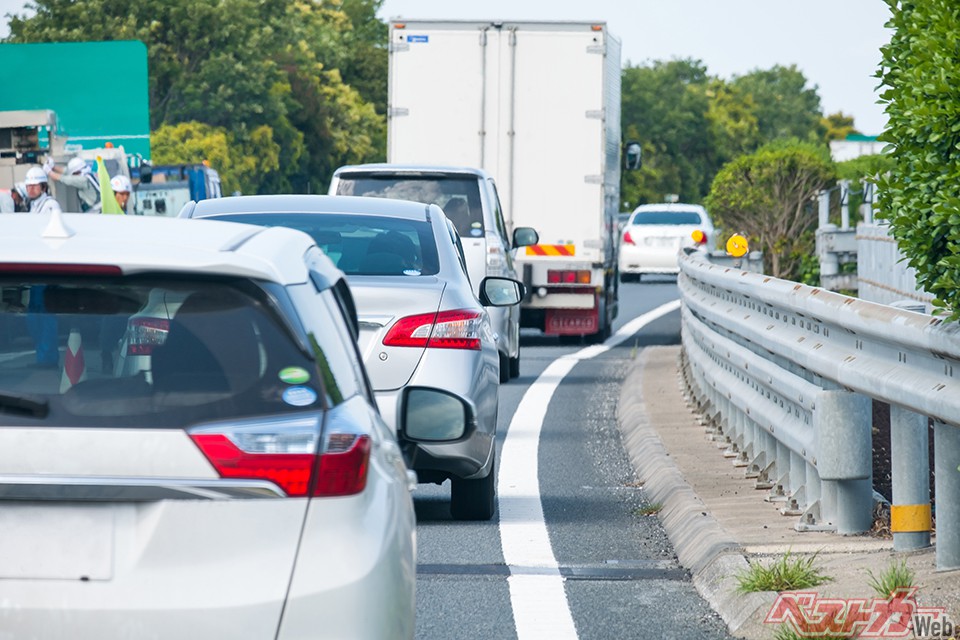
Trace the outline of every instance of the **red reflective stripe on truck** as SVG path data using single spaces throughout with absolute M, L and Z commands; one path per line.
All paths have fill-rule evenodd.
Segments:
M 571 244 L 565 245 L 547 245 L 539 244 L 537 245 L 531 245 L 526 247 L 526 255 L 553 256 L 575 256 L 575 245 Z

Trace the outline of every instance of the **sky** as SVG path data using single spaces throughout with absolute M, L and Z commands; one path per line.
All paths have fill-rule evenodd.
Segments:
M 604 21 L 621 40 L 623 63 L 641 64 L 655 60 L 690 58 L 700 60 L 711 74 L 725 79 L 777 65 L 796 65 L 819 93 L 824 114 L 841 112 L 854 117 L 856 127 L 866 135 L 880 134 L 886 122 L 882 105 L 878 105 L 875 74 L 880 58 L 879 48 L 889 40 L 889 32 L 883 26 L 890 13 L 884 0 L 490 0 L 475 3 L 458 0 L 384 0 L 380 14 L 383 19 L 398 16 L 409 19 L 556 20 Z M 0 0 L 0 38 L 8 35 L 6 13 L 23 13 L 24 0 Z

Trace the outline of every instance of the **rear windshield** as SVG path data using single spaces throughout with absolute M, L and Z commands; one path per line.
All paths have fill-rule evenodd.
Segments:
M 451 220 L 462 237 L 479 237 L 484 235 L 484 227 L 478 178 L 447 176 L 401 176 L 361 175 L 340 175 L 336 194 L 409 200 L 440 206 Z
M 53 424 L 69 426 L 120 427 L 182 427 L 199 422 L 316 409 L 324 403 L 316 364 L 300 349 L 289 326 L 281 319 L 267 292 L 249 281 L 233 279 L 187 281 L 174 277 L 89 277 L 81 280 L 44 277 L 0 278 L 0 424 Z M 296 391 L 284 381 L 283 371 L 298 371 Z
M 375 215 L 295 213 L 269 213 L 265 214 L 240 214 L 218 215 L 216 219 L 268 226 L 283 226 L 306 232 L 337 266 L 348 275 L 390 275 L 407 276 L 434 275 L 439 272 L 438 254 L 430 222 L 384 217 Z
M 696 225 L 702 223 L 700 214 L 693 212 L 665 211 L 643 211 L 635 214 L 632 221 L 634 225 L 644 224 L 651 225 Z

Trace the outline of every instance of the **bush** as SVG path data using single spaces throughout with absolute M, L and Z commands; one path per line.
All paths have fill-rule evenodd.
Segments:
M 960 58 L 956 55 L 957 35 L 960 30 L 960 13 L 955 0 L 925 0 L 921 2 L 886 1 L 893 15 L 887 25 L 894 30 L 890 43 L 882 48 L 882 63 L 877 75 L 885 88 L 881 95 L 889 125 L 880 139 L 891 144 L 894 170 L 879 182 L 880 208 L 910 265 L 916 269 L 918 284 L 936 298 L 934 305 L 943 309 L 951 319 L 960 319 Z
M 814 230 L 818 224 L 817 196 L 820 191 L 832 185 L 835 179 L 835 166 L 823 146 L 793 140 L 770 144 L 751 154 L 742 156 L 724 166 L 714 179 L 706 205 L 720 225 L 729 232 L 744 234 L 751 243 L 751 248 L 764 251 L 764 271 L 776 277 L 798 280 L 803 257 L 815 253 Z

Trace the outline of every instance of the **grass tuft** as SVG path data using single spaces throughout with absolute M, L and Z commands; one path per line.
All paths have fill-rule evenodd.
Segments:
M 791 591 L 802 590 L 828 582 L 832 579 L 823 573 L 815 566 L 816 554 L 808 557 L 796 557 L 788 550 L 783 556 L 766 565 L 758 563 L 752 563 L 747 570 L 736 576 L 738 583 L 738 591 L 742 593 L 768 591 Z
M 650 516 L 658 514 L 663 508 L 663 503 L 657 502 L 639 508 L 634 511 L 634 515 L 641 516 Z
M 915 586 L 915 573 L 907 566 L 905 558 L 897 562 L 893 562 L 885 569 L 878 574 L 868 569 L 867 572 L 870 577 L 869 585 L 880 598 L 888 598 L 893 592 L 899 588 L 909 588 Z

